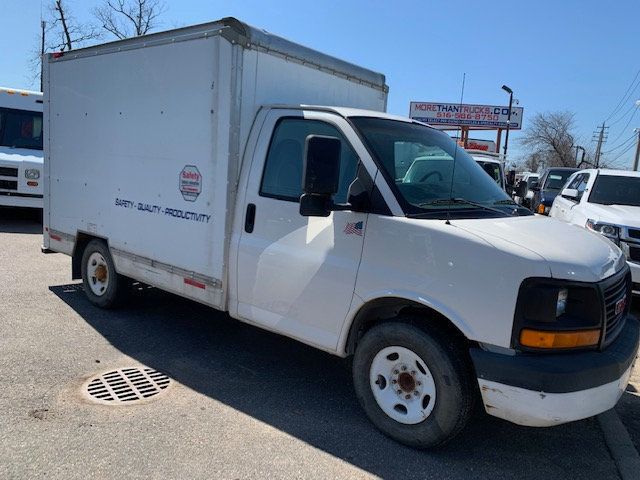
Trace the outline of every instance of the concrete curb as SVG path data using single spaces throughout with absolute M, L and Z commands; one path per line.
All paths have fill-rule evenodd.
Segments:
M 640 457 L 624 425 L 615 410 L 612 409 L 601 414 L 597 417 L 607 445 L 616 465 L 622 480 L 636 480 L 640 474 Z

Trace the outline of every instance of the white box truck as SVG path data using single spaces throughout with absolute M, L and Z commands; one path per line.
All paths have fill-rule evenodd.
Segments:
M 488 413 L 522 425 L 547 426 L 592 416 L 614 406 L 625 388 L 638 347 L 638 322 L 629 315 L 630 275 L 621 250 L 601 236 L 538 216 L 514 204 L 497 183 L 444 133 L 417 122 L 384 113 L 387 90 L 383 76 L 301 46 L 230 18 L 217 22 L 125 40 L 48 57 L 45 72 L 45 179 L 44 248 L 72 255 L 72 277 L 82 278 L 87 298 L 99 307 L 112 307 L 122 299 L 131 278 L 228 312 L 231 316 L 343 357 L 353 356 L 353 379 L 357 396 L 371 422 L 388 435 L 412 447 L 431 447 L 451 439 L 466 423 L 478 397 Z
M 0 206 L 11 207 L 43 208 L 43 150 L 43 93 L 17 89 L 0 87 Z

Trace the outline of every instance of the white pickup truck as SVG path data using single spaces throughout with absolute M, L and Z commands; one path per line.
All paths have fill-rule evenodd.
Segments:
M 569 178 L 560 194 L 555 199 L 550 212 L 550 216 L 593 231 L 605 236 L 621 248 L 626 257 L 631 270 L 634 294 L 640 294 L 640 172 L 602 169 L 588 169 L 576 172 Z
M 43 173 L 43 104 L 42 93 L 38 92 L 0 87 L 0 206 L 43 208 L 43 181 L 41 177 Z
M 384 76 L 301 46 L 230 18 L 214 22 L 49 56 L 45 70 L 45 181 L 44 248 L 72 255 L 72 278 L 82 278 L 87 298 L 98 307 L 114 307 L 124 298 L 131 278 L 228 312 L 232 317 L 287 336 L 342 357 L 353 356 L 353 380 L 358 400 L 373 423 L 389 436 L 413 447 L 430 447 L 447 441 L 462 429 L 472 413 L 475 399 L 481 399 L 488 413 L 522 425 L 549 426 L 594 415 L 614 406 L 625 388 L 638 347 L 638 322 L 629 316 L 630 273 L 621 251 L 607 240 L 560 222 L 535 216 L 515 204 L 492 178 L 444 133 L 409 119 L 385 114 L 387 89 Z

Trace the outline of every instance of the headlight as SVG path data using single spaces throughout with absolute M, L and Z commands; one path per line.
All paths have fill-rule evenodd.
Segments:
M 539 214 L 548 215 L 551 208 L 552 207 L 546 206 L 545 205 L 541 203 L 538 205 L 537 212 Z
M 599 293 L 595 286 L 587 284 L 540 278 L 526 279 L 520 287 L 514 321 L 512 340 L 514 348 L 526 350 L 546 351 L 577 348 L 596 347 L 600 342 L 602 321 L 602 305 Z
M 620 230 L 618 226 L 611 224 L 598 222 L 589 218 L 586 223 L 586 227 L 591 230 L 597 232 L 610 239 L 617 243 L 619 240 L 619 232 Z
M 35 180 L 40 178 L 40 170 L 38 169 L 26 169 L 25 172 L 25 178 L 28 179 Z

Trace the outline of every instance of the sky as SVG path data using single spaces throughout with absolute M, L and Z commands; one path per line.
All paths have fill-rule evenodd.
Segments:
M 389 113 L 407 115 L 410 101 L 435 101 L 456 103 L 460 101 L 462 78 L 465 73 L 464 103 L 508 104 L 508 95 L 500 89 L 503 84 L 510 86 L 524 111 L 523 128 L 527 128 L 527 119 L 540 112 L 566 111 L 575 112 L 577 143 L 594 150 L 593 133 L 605 119 L 610 123 L 604 158 L 624 168 L 630 167 L 635 153 L 633 128 L 640 127 L 640 113 L 634 102 L 640 99 L 640 76 L 633 85 L 627 99 L 621 103 L 640 68 L 640 0 L 618 0 L 606 2 L 591 0 L 484 1 L 478 0 L 441 1 L 377 0 L 244 0 L 167 0 L 159 30 L 206 22 L 227 16 L 234 16 L 250 24 L 315 49 L 385 74 L 390 88 L 388 106 Z M 1 86 L 34 88 L 29 61 L 39 46 L 41 0 L 0 0 L 0 80 Z M 91 10 L 103 0 L 66 0 L 77 20 L 92 21 Z M 509 151 L 514 159 L 528 152 L 518 141 L 521 132 L 515 131 L 510 136 Z M 471 137 L 495 139 L 495 134 L 479 133 Z M 45 16 L 49 1 L 43 0 Z M 104 41 L 113 39 L 105 34 Z

